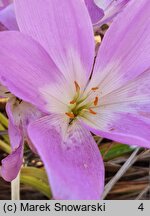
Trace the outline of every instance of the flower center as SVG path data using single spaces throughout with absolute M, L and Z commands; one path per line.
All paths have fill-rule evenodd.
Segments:
M 96 92 L 99 88 L 98 87 L 94 87 L 92 88 L 86 93 L 82 91 L 79 85 L 76 81 L 74 81 L 75 89 L 75 95 L 71 101 L 69 102 L 68 109 L 69 111 L 65 113 L 70 119 L 70 123 L 78 116 L 83 116 L 88 113 L 94 115 L 98 114 L 93 110 L 98 106 L 99 101 L 99 98 Z

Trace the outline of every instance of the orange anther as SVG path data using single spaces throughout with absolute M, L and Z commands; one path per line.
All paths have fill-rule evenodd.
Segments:
M 95 91 L 99 89 L 98 87 L 94 87 L 90 89 L 93 91 Z
M 75 116 L 73 113 L 65 113 L 68 117 L 73 119 Z
M 76 102 L 76 100 L 72 100 L 71 102 L 70 100 L 70 104 L 75 104 Z
M 80 87 L 78 83 L 75 81 L 74 82 L 76 90 L 76 92 L 79 92 L 80 91 Z
M 99 100 L 97 96 L 96 98 L 95 96 L 94 104 L 96 107 L 98 103 L 98 99 Z
M 98 113 L 94 112 L 90 107 L 89 110 L 90 113 L 95 115 L 96 114 Z

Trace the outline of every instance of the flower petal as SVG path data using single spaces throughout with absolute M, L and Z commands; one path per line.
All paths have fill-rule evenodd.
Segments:
M 18 174 L 20 170 L 21 166 L 23 162 L 23 145 L 21 142 L 18 148 L 17 148 L 9 155 L 7 157 L 1 161 L 2 164 L 0 172 L 2 177 L 7 181 L 9 182 L 16 178 L 16 177 Z
M 93 0 L 96 5 L 100 8 L 104 10 L 108 8 L 107 7 L 115 0 Z M 118 1 L 119 0 L 117 0 L 117 1 Z
M 97 6 L 94 2 L 94 0 L 84 0 L 89 12 L 91 19 L 93 24 L 99 22 L 97 21 L 101 20 L 104 15 L 104 13 L 102 9 Z
M 0 11 L 0 23 L 1 23 L 9 30 L 19 30 L 16 20 L 14 9 L 14 4 L 11 4 L 5 8 L 4 9 Z
M 2 160 L 1 175 L 6 181 L 11 181 L 16 178 L 23 162 L 23 132 L 24 131 L 20 130 L 19 126 L 14 123 L 13 114 L 11 108 L 10 103 L 7 103 L 7 113 L 9 117 L 9 125 L 8 129 L 9 135 L 12 151 L 12 153 Z
M 35 39 L 40 42 L 50 55 L 58 67 L 65 76 L 70 80 L 76 81 L 76 78 L 78 82 L 83 82 L 83 77 L 85 74 L 87 75 L 86 80 L 90 75 L 94 58 L 94 38 L 92 24 L 84 2 L 76 0 L 68 0 L 70 1 L 62 0 L 50 0 L 52 1 L 46 0 L 43 3 L 43 0 L 29 0 L 23 1 L 17 0 L 15 1 L 16 13 L 17 21 L 21 31 L 30 35 Z
M 33 105 L 23 101 L 19 100 L 15 97 L 13 97 L 8 101 L 7 106 L 7 111 L 9 118 L 10 121 L 14 123 L 13 124 L 21 130 L 24 138 L 24 140 L 26 140 L 29 146 L 33 152 L 36 152 L 35 148 L 32 143 L 28 136 L 27 132 L 27 128 L 30 122 L 32 122 L 46 115 L 47 114 L 43 113 L 40 111 L 34 106 Z M 9 136 L 13 137 L 15 135 L 9 133 Z M 12 144 L 15 143 L 12 139 Z
M 90 116 L 88 119 L 84 120 L 91 128 L 91 131 L 97 134 L 116 141 L 128 144 L 138 145 L 143 147 L 150 148 L 150 144 L 149 140 L 150 134 L 150 70 L 143 73 L 131 82 L 105 96 L 100 99 L 101 103 L 99 107 L 95 110 L 98 114 L 95 116 Z
M 0 0 L 0 10 L 6 7 L 14 1 L 12 0 Z
M 116 0 L 118 1 L 110 0 L 95 0 L 95 3 L 98 7 L 99 5 L 99 8 L 103 9 L 104 13 L 104 16 L 95 23 L 94 24 L 95 28 L 97 25 L 97 27 L 109 22 L 112 21 L 113 18 L 124 9 L 126 5 L 130 0 Z
M 44 163 L 47 171 L 51 186 L 53 194 L 55 199 L 99 199 L 104 187 L 104 167 L 102 159 L 100 153 L 96 144 L 90 133 L 79 124 L 74 124 L 69 127 L 67 123 L 63 119 L 61 116 L 52 115 L 39 120 L 29 125 L 28 131 L 29 135 Z
M 53 105 L 52 101 L 56 102 L 58 106 L 62 106 L 66 98 L 67 103 L 69 99 L 67 98 L 67 91 L 70 95 L 71 89 L 68 92 L 66 89 L 66 96 L 63 91 L 66 87 L 67 83 L 64 79 L 63 75 L 59 71 L 49 56 L 43 48 L 35 41 L 30 37 L 19 32 L 6 31 L 6 32 L 0 32 L 0 82 L 10 90 L 13 94 L 22 99 L 35 105 L 41 109 L 47 111 L 49 106 L 46 104 L 51 104 Z M 63 90 L 60 88 L 63 84 Z
M 39 118 L 45 115 L 46 114 L 42 113 L 33 106 L 30 104 L 23 101 L 19 101 L 18 99 L 13 96 L 9 100 L 6 107 L 8 118 L 9 116 L 9 134 L 12 151 L 12 153 L 3 160 L 2 161 L 2 165 L 1 174 L 3 178 L 7 181 L 12 181 L 17 175 L 21 167 L 23 160 L 23 150 L 24 140 L 28 140 L 27 141 L 31 149 L 35 152 L 36 152 L 35 148 L 32 143 L 29 139 L 27 132 L 27 126 L 28 126 L 30 122 L 34 121 Z
M 102 91 L 102 95 L 105 95 L 127 83 L 128 81 L 133 79 L 146 70 L 150 67 L 150 63 L 149 59 L 150 53 L 150 39 L 149 35 L 150 33 L 150 29 L 149 25 L 150 19 L 149 13 L 150 9 L 150 4 L 149 0 L 143 1 L 139 1 L 138 4 L 134 0 L 129 2 L 123 12 L 119 14 L 110 27 L 106 34 L 99 50 L 97 58 L 93 75 L 93 81 L 92 86 L 96 86 L 99 84 L 100 88 Z

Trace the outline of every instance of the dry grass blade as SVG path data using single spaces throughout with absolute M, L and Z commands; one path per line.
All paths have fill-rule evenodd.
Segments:
M 139 200 L 142 199 L 145 194 L 149 191 L 150 191 L 150 185 L 146 186 L 148 187 L 145 187 L 143 191 L 137 196 L 135 200 Z
M 102 198 L 103 199 L 105 198 L 112 188 L 116 183 L 132 165 L 136 160 L 136 156 L 140 148 L 137 148 L 131 155 L 128 159 L 123 165 L 117 173 L 108 183 L 105 187 L 105 188 Z

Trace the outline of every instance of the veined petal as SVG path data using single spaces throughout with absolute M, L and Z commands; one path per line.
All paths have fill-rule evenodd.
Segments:
M 36 107 L 31 104 L 21 100 L 13 96 L 8 102 L 6 107 L 7 109 L 7 113 L 10 121 L 23 132 L 23 135 L 26 140 L 27 134 L 27 128 L 30 122 L 35 121 L 35 120 L 40 118 L 46 115 L 46 114 L 37 109 Z M 11 142 L 14 143 L 16 142 Z
M 70 99 L 71 87 L 69 92 L 68 89 L 68 84 L 59 70 L 53 62 L 47 53 L 42 47 L 42 46 L 30 37 L 19 32 L 14 32 L 9 31 L 5 32 L 1 32 L 0 35 L 0 82 L 5 86 L 15 95 L 19 98 L 31 103 L 35 105 L 40 109 L 46 111 L 59 111 L 56 109 L 62 110 L 66 108 L 65 101 L 67 104 Z M 63 94 L 65 90 L 66 94 Z
M 130 0 L 114 0 L 116 1 L 112 0 L 94 0 L 95 4 L 100 8 L 103 9 L 104 13 L 104 16 L 95 23 L 94 24 L 95 28 L 97 25 L 97 27 L 103 25 L 105 23 L 107 23 L 113 20 L 114 17 L 123 10 L 126 5 Z
M 23 132 L 20 127 L 20 125 L 16 125 L 13 118 L 13 114 L 9 102 L 7 104 L 7 112 L 9 119 L 9 123 L 8 130 L 10 141 L 12 151 L 10 155 L 9 155 L 4 159 L 2 160 L 1 175 L 6 181 L 11 181 L 16 178 L 23 162 L 23 142 L 24 144 L 23 137 Z
M 63 74 L 67 77 L 68 80 L 73 81 L 77 80 L 80 84 L 86 82 L 90 75 L 93 64 L 94 56 L 94 38 L 92 24 L 87 10 L 84 2 L 77 0 L 68 0 L 70 1 L 62 0 L 44 0 L 28 0 L 24 1 L 16 0 L 15 2 L 16 14 L 17 19 L 20 30 L 21 31 L 31 36 L 42 44 Z
M 60 116 L 56 116 L 54 115 L 45 117 L 29 125 L 28 131 L 29 135 L 44 163 L 47 171 L 53 195 L 55 199 L 99 199 L 104 187 L 104 168 L 102 159 L 100 153 L 96 144 L 90 133 L 79 124 L 73 124 L 69 128 L 67 122 Z
M 28 140 L 27 141 L 31 149 L 35 152 L 36 152 L 35 148 L 29 138 L 27 132 L 27 128 L 30 122 L 34 121 L 39 118 L 45 115 L 46 114 L 42 113 L 38 110 L 32 105 L 26 102 L 18 100 L 16 97 L 12 96 L 9 100 L 6 107 L 8 118 L 9 116 L 9 126 L 8 130 L 10 141 L 12 152 L 9 156 L 2 160 L 2 165 L 1 174 L 3 178 L 7 181 L 12 181 L 17 175 L 21 167 L 23 160 L 23 150 L 24 140 Z
M 29 123 L 46 115 L 40 111 L 34 106 L 33 105 L 18 99 L 17 98 L 13 96 L 9 100 L 7 104 L 7 112 L 9 119 L 9 121 L 13 123 L 14 127 L 14 128 L 18 128 L 18 132 L 20 129 L 20 134 L 21 132 L 22 136 L 27 142 L 29 146 L 33 152 L 36 152 L 35 148 L 32 143 L 28 136 L 27 129 Z M 11 142 L 11 144 L 15 149 L 16 142 L 13 138 L 15 137 L 16 140 L 15 134 L 14 130 L 9 130 L 9 134 Z M 17 134 L 16 135 L 17 137 Z
M 104 10 L 108 9 L 106 8 L 115 0 L 93 0 L 94 3 L 100 8 Z M 117 0 L 117 1 L 118 1 L 119 0 Z
M 18 148 L 17 148 L 9 155 L 4 159 L 1 162 L 2 164 L 0 172 L 1 175 L 5 180 L 6 181 L 10 182 L 11 181 L 14 179 L 15 179 L 19 172 L 22 164 L 23 162 L 23 145 L 21 142 Z
M 15 100 L 15 97 L 11 98 L 7 103 L 6 106 L 6 110 L 9 120 L 9 125 L 8 130 L 10 141 L 12 151 L 13 151 L 18 148 L 22 143 L 23 146 L 23 131 L 19 121 L 18 120 L 18 119 L 20 115 L 20 112 L 18 116 L 16 116 L 16 113 L 15 113 L 13 108 L 14 104 L 13 104 Z
M 134 0 L 129 2 L 123 12 L 119 14 L 110 27 L 105 36 L 98 53 L 94 70 L 93 77 L 92 76 L 93 81 L 92 85 L 97 86 L 98 84 L 102 92 L 102 96 L 109 93 L 114 90 L 120 87 L 136 77 L 144 71 L 150 67 L 149 55 L 150 57 L 150 39 L 149 35 L 150 33 L 150 29 L 149 25 L 150 19 L 149 13 L 150 9 L 150 1 L 148 0 L 137 2 Z
M 14 1 L 12 0 L 0 0 L 0 10 L 6 7 Z
M 0 32 L 3 31 L 7 31 L 8 30 L 1 22 L 0 24 Z
M 0 11 L 0 23 L 1 23 L 9 30 L 19 30 L 16 20 L 14 9 L 14 4 L 11 4 L 7 6 L 7 7 Z
M 89 12 L 91 19 L 93 24 L 97 23 L 100 19 L 101 20 L 104 15 L 104 14 L 103 10 L 96 5 L 94 1 L 95 0 L 84 0 Z
M 105 96 L 100 99 L 101 103 L 99 107 L 94 110 L 98 114 L 94 116 L 89 116 L 88 119 L 83 119 L 86 123 L 94 133 L 116 141 L 128 144 L 138 145 L 143 147 L 150 148 L 150 144 L 149 140 L 150 134 L 150 70 L 143 73 L 131 82 Z

